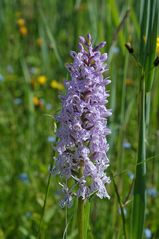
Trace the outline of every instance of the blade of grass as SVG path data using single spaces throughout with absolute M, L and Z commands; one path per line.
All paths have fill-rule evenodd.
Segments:
M 156 46 L 157 33 L 158 19 L 158 11 L 157 4 L 155 0 L 152 0 L 150 3 L 150 14 L 148 31 L 146 43 L 146 53 L 145 68 L 145 72 L 147 72 L 146 76 L 145 74 L 146 86 L 146 90 L 148 93 L 151 89 L 153 81 L 154 70 L 151 70 L 151 69 L 153 66 L 153 62 L 155 58 Z
M 88 8 L 89 15 L 91 24 L 91 31 L 93 34 L 93 38 L 96 39 L 97 35 L 97 4 L 96 0 L 87 0 Z
M 120 195 L 118 191 L 118 188 L 115 182 L 112 172 L 110 173 L 113 184 L 117 198 L 121 213 L 122 220 L 123 230 L 124 239 L 127 239 L 126 228 L 126 222 L 124 213 L 123 206 L 121 200 Z
M 145 86 L 144 77 L 142 74 L 140 83 L 139 102 L 139 107 L 138 111 L 139 113 L 139 125 L 138 146 L 138 156 L 136 168 L 136 174 L 134 186 L 134 191 L 132 219 L 132 223 L 131 238 L 134 239 L 142 239 L 143 233 L 145 214 L 145 206 L 146 200 L 145 189 L 146 169 L 146 163 L 145 158 L 146 160 L 145 140 Z
M 44 201 L 41 215 L 39 227 L 38 234 L 37 238 L 40 239 L 42 238 L 41 234 L 43 233 L 41 233 L 42 229 L 42 224 L 45 211 L 47 199 L 49 191 L 49 188 L 51 180 L 51 172 L 50 172 L 48 178 L 46 189 Z M 53 165 L 53 161 L 52 159 L 50 166 L 50 170 L 52 169 Z
M 150 11 L 149 26 L 147 38 L 146 47 L 146 57 L 145 68 L 145 72 L 147 72 L 145 76 L 146 86 L 146 121 L 147 132 L 148 134 L 148 129 L 150 118 L 149 120 L 150 112 L 151 94 L 151 90 L 153 82 L 154 76 L 154 68 L 152 69 L 154 58 L 155 60 L 156 44 L 157 35 L 158 17 L 158 10 L 156 0 L 155 2 L 154 0 L 150 2 Z
M 149 122 L 150 96 L 151 95 L 147 95 L 147 100 L 146 97 L 146 91 L 149 87 L 146 85 L 151 85 L 152 77 L 152 71 L 148 77 L 148 73 L 151 71 L 154 54 L 155 45 L 150 45 L 156 41 L 157 31 L 157 18 L 156 8 L 157 8 L 155 0 L 151 1 L 146 0 L 142 0 L 141 3 L 142 8 L 141 15 L 141 27 L 140 50 L 140 61 L 143 67 L 141 74 L 139 94 L 139 106 L 138 110 L 139 116 L 139 124 L 138 147 L 138 156 L 136 168 L 136 174 L 134 188 L 133 210 L 132 215 L 132 222 L 131 239 L 141 239 L 143 235 L 144 221 L 145 217 L 146 199 L 146 144 L 145 146 L 146 136 L 145 134 L 146 130 L 146 122 L 150 123 Z
M 129 55 L 127 54 L 125 58 L 124 69 L 124 73 L 122 83 L 121 101 L 121 102 L 120 125 L 118 145 L 118 153 L 117 160 L 119 164 L 119 170 L 123 169 L 122 168 L 123 160 L 123 150 L 122 143 L 124 139 L 125 122 L 125 108 L 126 92 L 126 79 L 128 67 L 128 63 Z
M 112 19 L 116 27 L 119 27 L 120 21 L 119 23 L 120 15 L 119 17 L 119 12 L 117 4 L 115 0 L 109 0 L 109 3 L 111 7 L 110 10 L 111 8 Z M 124 35 L 122 31 L 120 31 L 119 34 L 119 42 L 122 52 L 124 52 L 124 47 L 125 39 Z
M 134 25 L 138 39 L 140 38 L 140 27 L 139 22 L 137 18 L 136 14 L 133 7 L 131 7 L 130 17 Z
M 21 64 L 22 69 L 25 81 L 25 91 L 26 99 L 28 106 L 28 139 L 28 146 L 26 147 L 28 154 L 27 166 L 29 167 L 30 161 L 32 150 L 32 145 L 34 134 L 34 110 L 33 97 L 33 93 L 31 87 L 31 78 L 27 64 L 24 58 L 22 58 L 20 62 Z
M 141 7 L 140 22 L 141 26 L 140 31 L 140 50 L 139 59 L 142 65 L 144 64 L 145 58 L 145 42 L 146 32 L 147 26 L 148 10 L 148 0 L 141 0 Z
M 45 212 L 46 205 L 47 201 L 48 194 L 49 192 L 49 188 L 51 180 L 51 174 L 52 176 L 51 172 L 53 167 L 54 162 L 51 158 L 50 169 L 50 170 L 47 182 L 45 195 L 44 199 L 44 203 L 43 204 L 41 216 L 38 230 L 37 238 L 40 239 L 42 238 L 42 225 Z M 54 134 L 56 131 L 57 127 L 55 121 L 54 124 Z M 53 151 L 53 159 L 54 157 L 56 153 L 57 152 Z M 56 143 L 55 141 L 54 143 Z
M 39 5 L 39 12 L 45 27 L 46 31 L 46 33 L 50 41 L 51 45 L 53 49 L 57 60 L 61 67 L 63 67 L 64 63 L 63 65 L 62 60 L 58 50 L 56 42 L 52 32 L 51 31 L 48 24 L 47 20 L 43 11 L 41 7 Z

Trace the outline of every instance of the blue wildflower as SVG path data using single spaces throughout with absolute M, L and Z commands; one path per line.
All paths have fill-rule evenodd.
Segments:
M 19 176 L 19 178 L 22 182 L 27 183 L 29 182 L 29 179 L 27 173 L 21 173 Z
M 56 137 L 54 136 L 48 136 L 47 141 L 50 143 L 52 143 L 56 141 Z
M 14 70 L 12 65 L 7 65 L 7 72 L 11 74 L 14 73 Z
M 52 105 L 49 103 L 46 104 L 46 109 L 49 110 L 53 109 L 52 108 Z
M 155 189 L 157 188 L 148 188 L 147 190 L 147 194 L 152 197 L 156 197 L 158 194 L 157 190 Z
M 25 213 L 25 215 L 27 218 L 31 218 L 32 216 L 32 212 L 28 211 Z
M 20 98 L 16 98 L 15 100 L 14 98 L 14 102 L 16 105 L 20 105 L 22 103 L 22 99 Z
M 118 54 L 120 51 L 119 47 L 114 47 L 116 46 L 112 47 L 112 49 L 111 49 L 113 54 Z
M 31 75 L 32 74 L 36 74 L 38 71 L 39 70 L 35 67 L 31 67 L 30 70 Z
M 1 82 L 4 81 L 4 78 L 2 74 L 0 74 L 0 80 Z
M 145 230 L 144 228 L 144 232 L 146 239 L 150 239 L 152 237 L 152 233 L 150 229 L 148 228 L 146 228 Z
M 128 177 L 132 180 L 133 180 L 135 176 L 132 172 L 128 172 Z
M 131 147 L 131 144 L 129 142 L 125 141 L 123 143 L 123 148 L 128 149 L 132 148 Z

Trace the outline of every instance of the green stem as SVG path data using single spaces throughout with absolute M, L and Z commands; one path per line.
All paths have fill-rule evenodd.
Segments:
M 78 227 L 78 238 L 80 239 L 84 239 L 84 201 L 81 196 L 80 198 L 79 196 L 78 203 L 78 208 L 77 215 L 78 219 L 77 217 Z M 83 161 L 80 162 L 79 178 L 81 178 L 83 175 Z
M 111 171 L 111 176 L 115 191 L 117 198 L 120 208 L 122 221 L 123 229 L 123 233 L 124 239 L 127 239 L 126 230 L 126 222 L 124 213 L 123 206 L 121 201 L 120 194 L 119 194 L 117 186 L 114 179 L 113 173 Z
M 40 239 L 41 237 L 41 230 L 44 214 L 46 205 L 48 193 L 49 192 L 49 188 L 51 179 L 51 174 L 50 172 L 48 179 L 46 190 L 44 202 L 43 206 L 42 211 L 40 222 L 39 226 L 38 237 L 36 238 Z M 51 165 L 51 170 L 52 168 L 52 163 Z
M 81 196 L 78 200 L 78 216 L 77 214 L 78 218 L 78 238 L 80 239 L 84 239 L 84 201 Z

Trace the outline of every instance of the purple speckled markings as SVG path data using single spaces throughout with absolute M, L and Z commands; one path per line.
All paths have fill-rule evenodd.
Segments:
M 66 66 L 71 76 L 71 81 L 65 81 L 66 95 L 62 97 L 62 109 L 60 115 L 57 117 L 60 127 L 57 132 L 57 136 L 59 140 L 57 144 L 58 157 L 55 158 L 55 166 L 53 170 L 55 174 L 60 174 L 62 180 L 60 184 L 64 193 L 64 198 L 61 202 L 61 206 L 71 206 L 71 204 L 73 197 L 82 197 L 82 199 L 89 198 L 92 194 L 96 194 L 100 198 L 109 197 L 104 184 L 110 183 L 110 179 L 106 175 L 105 171 L 109 164 L 109 160 L 107 156 L 107 152 L 109 148 L 106 137 L 111 132 L 107 126 L 107 117 L 111 116 L 111 111 L 106 108 L 107 98 L 109 95 L 105 88 L 106 85 L 110 83 L 110 80 L 104 79 L 103 74 L 107 69 L 107 53 L 101 54 L 100 49 L 104 47 L 106 43 L 102 42 L 97 46 L 93 48 L 91 35 L 89 33 L 86 38 L 82 37 L 79 37 L 79 45 L 78 43 L 79 52 L 77 53 L 72 50 L 70 54 L 74 61 Z M 82 164 L 82 177 L 79 172 Z

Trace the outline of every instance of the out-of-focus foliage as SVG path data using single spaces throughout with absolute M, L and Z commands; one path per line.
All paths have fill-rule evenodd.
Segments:
M 52 0 L 11 0 L 0 0 L 0 133 L 1 137 L 0 150 L 0 239 L 33 239 L 37 238 L 49 173 L 49 167 L 51 163 L 55 141 L 55 117 L 60 109 L 60 94 L 64 94 L 64 79 L 68 79 L 65 63 L 70 61 L 69 51 L 77 49 L 78 35 L 85 35 L 90 32 L 94 39 L 95 44 L 103 40 L 107 41 L 106 50 L 109 54 L 109 74 L 113 83 L 109 88 L 111 93 L 109 106 L 113 112 L 110 122 L 112 133 L 110 137 L 110 153 L 111 167 L 120 197 L 122 202 L 126 220 L 126 230 L 130 231 L 132 200 L 132 188 L 135 171 L 137 154 L 138 118 L 137 112 L 139 79 L 137 65 L 129 56 L 123 44 L 130 41 L 137 56 L 139 51 L 140 27 L 139 21 L 140 11 L 140 1 L 131 0 L 127 1 L 119 0 L 70 0 L 66 1 Z M 159 106 L 159 82 L 154 80 L 152 90 L 150 125 L 146 143 L 147 147 L 147 205 L 145 225 L 145 238 L 159 238 L 159 223 L 158 219 L 159 201 L 158 197 L 159 183 L 159 126 L 158 122 Z M 68 239 L 76 238 L 76 201 L 68 213 L 66 223 L 66 210 L 59 207 L 59 201 L 61 197 L 59 190 L 58 178 L 52 177 L 42 225 L 42 238 L 53 239 L 62 239 L 66 224 L 68 228 Z M 94 239 L 122 238 L 123 232 L 121 214 L 112 182 L 109 187 L 110 200 L 102 200 L 94 198 L 91 209 L 90 238 L 94 235 Z M 159 53 L 158 39 L 157 44 L 156 56 Z M 156 68 L 155 79 L 159 76 L 158 70 Z

